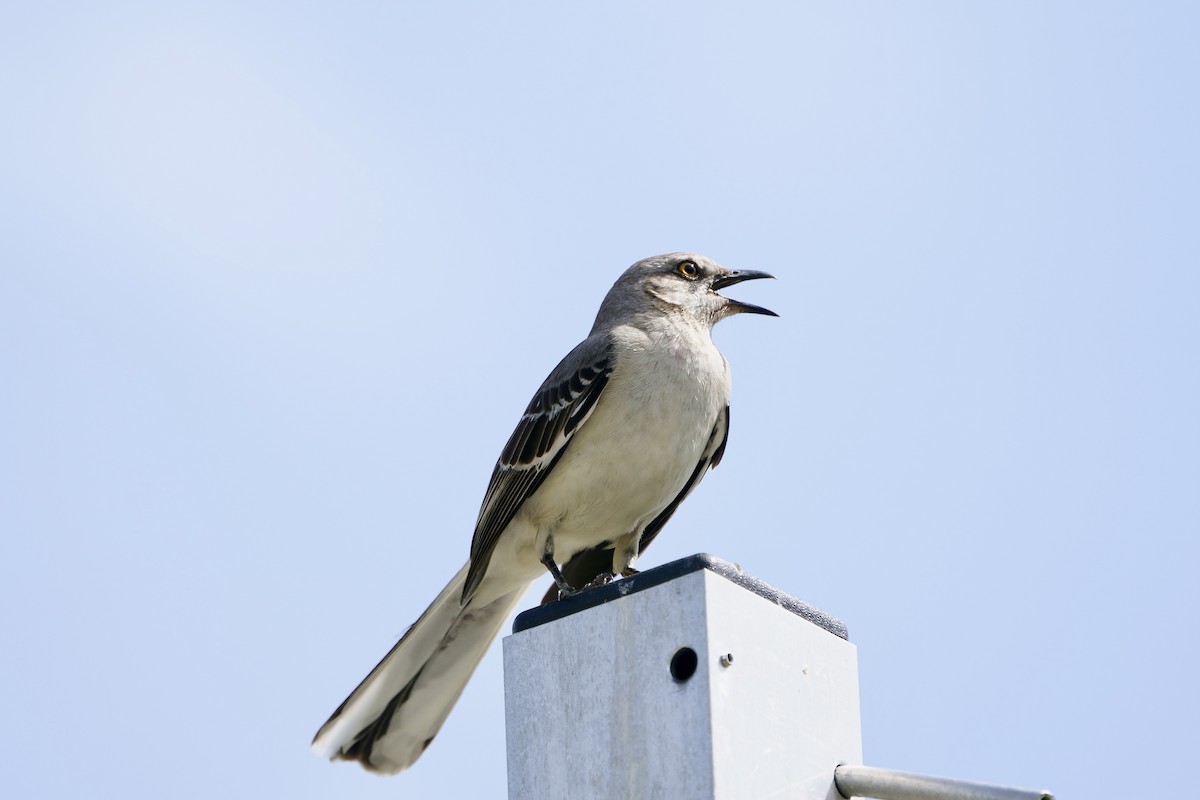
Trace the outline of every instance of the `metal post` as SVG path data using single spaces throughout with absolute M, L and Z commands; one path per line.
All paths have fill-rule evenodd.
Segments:
M 786 797 L 798 800 L 841 800 L 833 781 L 835 765 L 861 763 L 856 652 L 839 621 L 742 573 L 738 567 L 707 556 L 694 556 L 521 615 L 504 645 L 510 798 L 654 798 L 687 800 Z

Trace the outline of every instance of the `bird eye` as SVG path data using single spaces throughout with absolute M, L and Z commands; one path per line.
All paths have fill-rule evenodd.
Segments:
M 700 270 L 697 264 L 693 261 L 689 260 L 685 260 L 678 265 L 677 270 L 682 276 L 690 280 L 696 279 L 699 275 Z

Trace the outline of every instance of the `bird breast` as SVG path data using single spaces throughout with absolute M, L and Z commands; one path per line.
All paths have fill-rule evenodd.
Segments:
M 553 529 L 556 560 L 565 560 L 572 552 L 623 536 L 648 524 L 683 488 L 703 454 L 716 421 L 729 396 L 729 377 L 726 362 L 713 344 L 708 331 L 686 327 L 651 335 L 637 329 L 618 329 L 614 338 L 615 368 L 607 386 L 587 423 L 576 433 L 567 450 L 539 492 L 526 503 L 527 520 L 536 527 L 548 525 Z

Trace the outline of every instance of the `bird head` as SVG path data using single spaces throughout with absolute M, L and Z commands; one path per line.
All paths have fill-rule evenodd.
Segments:
M 766 272 L 754 270 L 731 270 L 701 255 L 692 253 L 671 253 L 641 260 L 632 266 L 617 280 L 604 305 L 644 307 L 648 304 L 664 311 L 683 314 L 699 323 L 711 326 L 722 319 L 741 313 L 747 313 L 779 316 L 774 312 L 763 307 L 729 298 L 717 293 L 722 289 L 744 281 L 774 277 Z

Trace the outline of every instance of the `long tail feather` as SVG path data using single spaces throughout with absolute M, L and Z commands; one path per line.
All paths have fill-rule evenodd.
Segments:
M 393 648 L 348 697 L 316 734 L 311 747 L 316 753 L 332 759 L 360 761 L 368 770 L 390 774 L 406 769 L 417 760 L 438 732 L 489 646 L 527 587 L 522 587 L 479 608 L 471 601 L 464 608 L 460 600 L 467 573 L 465 565 Z

